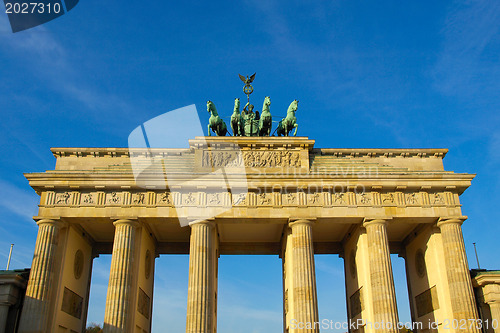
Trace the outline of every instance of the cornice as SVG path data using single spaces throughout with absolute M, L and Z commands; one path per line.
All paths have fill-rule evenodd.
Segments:
M 329 155 L 339 157 L 384 157 L 389 158 L 394 157 L 409 157 L 432 158 L 432 157 L 443 158 L 448 153 L 448 149 L 436 148 L 409 149 L 387 148 L 317 148 L 312 150 L 312 152 L 321 155 Z
M 321 155 L 329 155 L 337 157 L 355 157 L 353 158 L 380 157 L 390 158 L 403 157 L 436 158 L 444 158 L 449 149 L 437 149 L 433 148 L 417 149 L 399 149 L 389 148 L 385 149 L 375 148 L 312 148 L 314 141 L 306 138 L 302 141 L 298 140 L 294 142 L 283 138 L 271 137 L 265 139 L 267 141 L 243 138 L 232 139 L 228 140 L 228 137 L 216 137 L 208 139 L 198 139 L 190 140 L 191 148 L 93 148 L 55 147 L 50 149 L 55 157 L 127 157 L 136 155 L 157 156 L 175 155 L 192 152 L 194 148 L 205 148 L 209 145 L 215 147 L 219 147 L 238 144 L 241 148 L 265 148 L 288 147 L 298 147 L 310 149 L 311 153 Z
M 146 156 L 159 156 L 178 155 L 184 153 L 189 153 L 193 151 L 188 148 L 60 148 L 51 148 L 52 153 L 56 158 L 61 157 L 126 157 L 143 155 Z
M 498 271 L 497 271 L 493 273 L 491 272 L 479 273 L 479 274 L 472 278 L 473 284 L 476 286 L 483 286 L 489 284 L 500 284 L 500 272 Z
M 209 147 L 217 149 L 221 148 L 237 146 L 242 149 L 257 149 L 266 148 L 270 149 L 281 148 L 286 148 L 291 149 L 298 148 L 312 150 L 315 142 L 307 137 L 230 137 L 224 136 L 226 137 L 209 136 L 211 137 L 197 137 L 194 139 L 189 140 L 190 147 L 197 149 L 206 149 Z
M 335 175 L 316 173 L 264 173 L 260 174 L 254 173 L 249 173 L 245 174 L 239 173 L 232 174 L 227 172 L 225 177 L 232 178 L 240 178 L 243 174 L 247 180 L 298 180 L 302 179 L 307 180 L 387 180 L 416 180 L 420 181 L 425 180 L 433 181 L 437 180 L 450 181 L 454 180 L 459 181 L 470 181 L 474 179 L 476 174 L 446 172 L 409 172 L 400 173 L 392 173 L 368 175 L 358 174 Z M 77 171 L 66 171 L 68 170 L 54 171 L 49 172 L 35 173 L 25 173 L 24 175 L 29 181 L 42 180 L 52 181 L 57 180 L 79 180 L 83 181 L 112 179 L 119 180 L 130 180 L 135 178 L 132 172 L 115 172 L 111 171 L 99 172 L 93 172 L 89 170 Z M 177 173 L 169 172 L 167 176 L 181 180 L 191 180 L 199 176 L 207 177 L 209 175 L 205 172 L 179 172 Z M 151 179 L 157 179 L 157 173 L 151 173 Z M 141 174 L 141 179 L 148 179 L 147 174 Z

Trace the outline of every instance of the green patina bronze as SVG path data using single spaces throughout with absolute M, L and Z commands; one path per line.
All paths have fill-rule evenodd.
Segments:
M 211 101 L 207 101 L 207 111 L 212 114 L 211 115 L 209 119 L 208 131 L 208 135 L 211 136 L 211 130 L 218 136 L 225 136 L 227 132 L 227 127 L 224 121 L 220 118 L 213 102 Z
M 248 103 L 249 101 L 250 94 L 253 92 L 253 88 L 251 84 L 255 78 L 256 74 L 255 72 L 254 74 L 249 77 L 247 75 L 246 79 L 243 75 L 239 74 L 238 74 L 240 78 L 245 84 L 244 88 L 243 86 L 243 91 L 247 96 Z
M 288 108 L 286 118 L 282 119 L 279 123 L 277 130 L 277 135 L 279 136 L 283 135 L 284 136 L 289 136 L 289 132 L 294 128 L 295 128 L 295 132 L 294 132 L 293 136 L 296 136 L 298 127 L 298 125 L 296 121 L 295 113 L 298 107 L 298 100 L 294 100 L 290 105 Z
M 242 136 L 243 131 L 242 126 L 240 110 L 240 99 L 236 97 L 234 105 L 233 113 L 231 117 L 231 127 L 233 134 L 233 136 Z
M 240 113 L 240 99 L 236 97 L 230 123 L 233 134 L 233 136 L 271 136 L 271 132 L 273 120 L 270 111 L 271 100 L 269 96 L 265 97 L 261 115 L 256 109 L 254 112 L 254 105 L 249 102 L 250 95 L 253 91 L 251 84 L 255 78 L 255 72 L 251 77 L 239 75 L 240 79 L 245 83 L 244 91 L 247 96 L 248 101 Z M 289 136 L 289 133 L 295 128 L 293 136 L 297 135 L 298 124 L 295 115 L 298 105 L 298 100 L 294 100 L 290 105 L 287 111 L 287 116 L 280 121 L 276 130 L 277 136 Z M 207 101 L 207 111 L 211 114 L 208 127 L 208 135 L 211 136 L 211 130 L 218 136 L 225 136 L 227 133 L 227 127 L 225 123 L 218 114 L 213 102 Z
M 260 116 L 258 111 L 253 112 L 254 106 L 248 102 L 245 106 L 241 114 L 241 118 L 243 125 L 243 136 L 259 136 L 259 122 Z
M 271 132 L 272 124 L 272 117 L 270 111 L 270 109 L 271 101 L 269 96 L 266 96 L 263 103 L 262 112 L 260 116 L 259 125 L 259 135 L 262 136 L 270 136 Z

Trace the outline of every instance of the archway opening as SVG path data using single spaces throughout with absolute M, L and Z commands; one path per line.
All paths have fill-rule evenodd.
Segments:
M 345 286 L 344 264 L 343 260 L 336 254 L 320 254 L 315 256 L 315 261 L 316 281 L 317 287 L 320 327 L 324 330 L 330 332 L 347 332 L 341 325 L 347 321 L 346 297 Z
M 94 325 L 98 325 L 103 328 L 106 300 L 112 256 L 108 254 L 102 254 L 98 257 L 93 259 L 92 272 L 87 319 L 87 327 Z
M 228 333 L 237 332 L 242 333 L 265 332 L 283 332 L 283 295 L 282 262 L 278 256 L 274 255 L 224 255 L 219 258 L 218 302 L 217 319 L 219 333 Z
M 406 271 L 405 260 L 404 258 L 400 257 L 396 254 L 391 254 L 391 261 L 393 272 L 394 281 L 398 312 L 399 321 L 403 324 L 407 324 L 411 325 L 411 314 L 409 304 L 408 288 Z
M 185 332 L 186 324 L 187 301 L 189 272 L 189 255 L 177 255 L 170 254 L 161 256 L 155 260 L 154 288 L 153 297 L 152 333 L 172 333 Z

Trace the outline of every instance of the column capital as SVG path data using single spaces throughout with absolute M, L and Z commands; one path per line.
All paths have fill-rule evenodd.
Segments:
M 370 225 L 379 224 L 387 225 L 387 224 L 391 218 L 364 218 L 363 222 L 362 223 L 363 227 L 365 227 L 365 228 Z
M 301 224 L 306 224 L 311 226 L 316 222 L 316 218 L 289 218 L 288 226 L 291 227 Z
M 41 218 L 37 220 L 36 221 L 36 222 L 38 226 L 45 225 L 52 225 L 58 228 L 60 228 L 64 225 L 63 224 L 59 219 L 60 218 Z
M 113 225 L 116 227 L 123 224 L 132 226 L 133 227 L 138 227 L 140 224 L 137 220 L 136 218 L 115 218 L 117 219 L 113 219 Z
M 449 224 L 455 224 L 462 225 L 462 224 L 467 218 L 467 216 L 456 216 L 452 217 L 443 217 L 439 218 L 436 225 L 438 226 L 436 227 L 441 227 L 442 225 Z
M 215 220 L 212 218 L 208 219 L 196 219 L 189 221 L 188 225 L 191 227 L 192 227 L 195 225 L 202 225 L 202 224 L 211 226 L 211 227 L 215 226 Z

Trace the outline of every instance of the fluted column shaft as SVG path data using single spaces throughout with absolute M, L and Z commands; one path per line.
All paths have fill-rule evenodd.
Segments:
M 493 302 L 489 303 L 489 304 L 492 322 L 489 323 L 489 326 L 494 328 L 494 332 L 496 333 L 500 333 L 500 302 Z
M 9 309 L 10 305 L 7 303 L 0 303 L 0 333 L 6 327 L 8 316 Z
M 191 224 L 189 272 L 188 293 L 186 333 L 214 333 L 216 328 L 215 312 L 216 310 L 215 298 L 216 278 L 216 244 L 215 223 L 208 221 L 201 221 Z
M 135 314 L 132 305 L 130 301 L 134 270 L 133 268 L 136 237 L 137 229 L 139 225 L 138 222 L 122 219 L 114 222 L 115 227 L 115 231 L 110 272 L 104 320 L 104 332 L 109 333 L 128 332 L 133 328 L 130 327 L 130 322 Z
M 377 329 L 378 332 L 397 332 L 398 316 L 393 274 L 391 262 L 389 245 L 387 233 L 387 220 L 366 220 L 363 224 L 366 230 L 367 235 L 369 259 L 369 267 L 372 298 L 372 302 L 375 324 L 381 324 L 380 329 Z
M 56 260 L 55 256 L 57 251 L 59 231 L 61 227 L 61 222 L 48 219 L 43 219 L 37 222 L 39 227 L 38 232 L 34 255 L 25 297 L 19 332 L 46 332 L 50 329 L 47 327 L 51 301 L 56 288 L 53 286 L 54 274 L 54 267 Z
M 478 319 L 478 316 L 472 286 L 461 228 L 462 220 L 458 219 L 442 219 L 437 224 L 441 231 L 442 240 L 444 252 L 444 259 L 447 275 L 452 308 L 453 316 L 450 320 L 454 319 L 459 321 L 464 320 L 468 323 L 468 319 Z M 459 329 L 456 331 L 477 333 L 480 331 L 473 325 L 466 325 L 466 329 Z
M 319 322 L 317 295 L 315 272 L 314 253 L 312 230 L 313 221 L 303 220 L 299 220 L 289 224 L 292 231 L 292 251 L 294 268 L 293 273 L 293 286 L 294 318 L 300 325 L 299 327 L 306 327 L 290 330 L 293 332 L 315 333 L 319 332 L 319 327 L 315 324 Z

